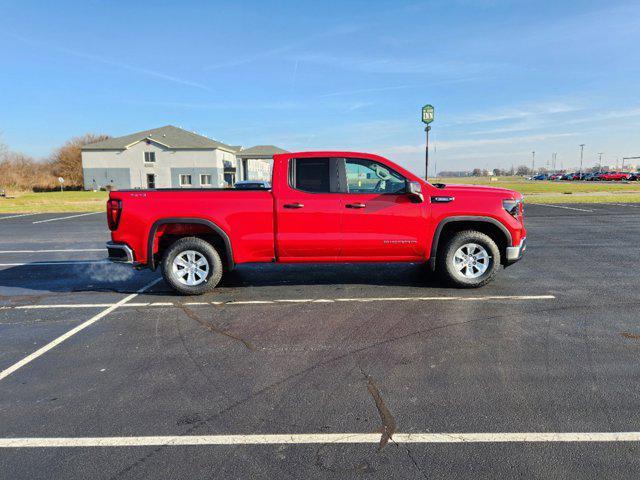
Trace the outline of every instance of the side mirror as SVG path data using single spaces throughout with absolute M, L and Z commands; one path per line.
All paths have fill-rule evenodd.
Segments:
M 411 199 L 415 203 L 419 203 L 424 201 L 424 197 L 422 192 L 422 188 L 420 183 L 416 181 L 411 181 L 407 183 L 407 193 Z

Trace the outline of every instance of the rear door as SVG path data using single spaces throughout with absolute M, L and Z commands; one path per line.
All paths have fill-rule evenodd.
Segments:
M 338 176 L 338 159 L 313 157 L 307 158 L 289 159 L 287 185 L 276 197 L 276 243 L 278 259 L 283 262 L 326 261 L 337 261 L 340 244 L 340 217 L 342 212 Z
M 429 205 L 427 202 L 417 203 L 406 193 L 406 179 L 400 174 L 383 164 L 369 159 L 348 158 L 344 160 L 346 176 L 346 192 L 342 196 L 342 237 L 340 257 L 342 261 L 385 261 L 424 261 L 425 255 Z

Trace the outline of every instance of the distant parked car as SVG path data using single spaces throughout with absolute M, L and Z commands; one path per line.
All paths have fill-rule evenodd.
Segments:
M 633 172 L 628 180 L 631 181 L 640 181 L 640 172 Z
M 573 174 L 572 180 L 584 180 L 587 174 L 583 172 L 577 172 Z
M 234 189 L 248 189 L 246 190 L 255 189 L 271 189 L 270 183 L 266 181 L 250 180 L 245 180 L 243 181 L 239 181 L 234 184 Z
M 593 172 L 591 173 L 585 173 L 583 176 L 582 180 L 587 181 L 593 181 L 595 178 L 597 174 L 598 173 Z
M 549 176 L 549 180 L 561 180 L 563 175 L 564 174 L 558 173 L 556 173 Z
M 565 173 L 567 174 L 563 174 L 560 179 L 569 181 L 573 180 L 574 173 Z
M 533 180 L 546 180 L 548 179 L 548 175 L 543 173 L 544 174 L 539 174 L 533 177 Z
M 631 173 L 627 172 L 609 172 L 601 176 L 603 180 L 612 181 L 618 181 L 627 180 L 631 177 Z

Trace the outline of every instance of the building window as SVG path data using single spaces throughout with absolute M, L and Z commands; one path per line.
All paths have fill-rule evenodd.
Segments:
M 146 175 L 147 179 L 147 188 L 150 189 L 155 189 L 155 174 L 148 174 Z
M 144 162 L 147 163 L 155 163 L 156 161 L 156 159 L 155 152 L 149 152 L 145 151 L 144 154 Z
M 192 184 L 192 176 L 189 174 L 180 174 L 180 186 L 191 186 Z
M 201 174 L 200 177 L 200 185 L 203 186 L 211 186 L 211 175 L 209 174 Z

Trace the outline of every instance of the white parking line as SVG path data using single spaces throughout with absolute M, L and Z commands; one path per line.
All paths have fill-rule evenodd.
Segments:
M 102 212 L 89 212 L 91 213 L 86 213 L 68 216 L 63 217 L 59 217 L 48 219 L 31 222 L 34 224 L 37 224 L 51 222 L 55 221 L 68 219 L 80 217 L 91 215 L 94 215 L 104 213 Z
M 556 297 L 552 295 L 542 295 L 524 296 L 520 295 L 518 296 L 500 296 L 464 297 L 460 296 L 452 297 L 377 297 L 351 298 L 319 299 L 288 299 L 266 300 L 244 300 L 221 302 L 210 302 L 214 305 L 243 305 L 266 304 L 299 303 L 321 303 L 354 302 L 364 303 L 373 302 L 420 302 L 443 301 L 480 301 L 503 300 L 544 300 L 555 299 Z
M 104 248 L 90 248 L 86 249 L 56 249 L 34 250 L 0 250 L 0 254 L 7 254 L 30 253 L 49 253 L 72 252 L 101 252 L 107 250 Z
M 527 202 L 528 205 L 532 205 L 550 207 L 564 209 L 577 211 L 588 212 L 594 212 L 594 210 L 582 209 L 573 207 L 569 207 L 560 205 L 546 204 L 542 204 Z
M 28 213 L 24 214 L 20 214 L 8 216 L 0 217 L 0 220 L 4 220 L 9 219 L 22 217 L 36 215 L 36 213 Z
M 557 298 L 553 295 L 519 295 L 515 296 L 449 297 L 376 297 L 354 298 L 316 299 L 292 299 L 231 301 L 193 302 L 187 302 L 181 304 L 186 306 L 202 306 L 217 305 L 231 306 L 277 304 L 324 303 L 352 302 L 357 303 L 382 302 L 396 302 L 465 301 L 521 301 L 552 300 Z M 115 305 L 108 303 L 84 303 L 82 304 L 45 304 L 10 306 L 0 306 L 0 309 L 29 310 L 52 309 L 97 308 L 105 308 Z M 120 306 L 137 308 L 146 307 L 169 307 L 178 306 L 182 303 L 166 302 L 129 302 Z
M 30 262 L 8 263 L 0 263 L 0 267 L 17 266 L 36 266 L 69 265 L 76 265 L 99 264 L 112 264 L 112 262 L 105 260 L 96 260 L 92 261 L 56 261 Z
M 274 445 L 287 444 L 292 445 L 315 444 L 379 444 L 381 435 L 377 433 L 320 433 L 316 434 L 258 434 L 236 435 L 158 436 L 124 437 L 68 437 L 36 438 L 0 438 L 0 448 L 4 448 L 103 447 L 172 446 L 233 445 Z M 391 440 L 396 443 L 428 444 L 435 443 L 517 443 L 540 442 L 548 443 L 563 442 L 581 443 L 586 442 L 640 442 L 640 432 L 492 432 L 491 433 L 395 433 Z
M 160 281 L 160 277 L 141 288 L 135 293 L 129 295 L 118 302 L 110 306 L 101 312 L 52 341 L 8 368 L 0 372 L 0 381 L 29 363 L 47 352 L 66 340 L 99 320 L 115 310 L 119 307 L 122 306 Z

